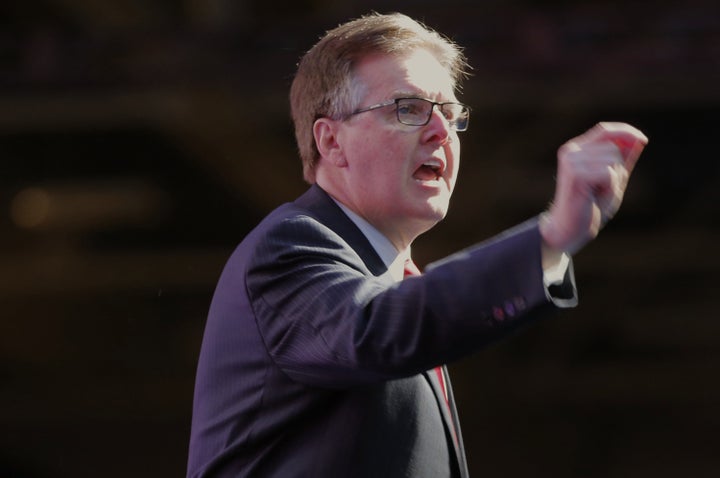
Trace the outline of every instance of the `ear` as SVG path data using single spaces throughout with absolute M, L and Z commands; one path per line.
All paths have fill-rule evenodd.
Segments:
M 338 122 L 328 118 L 318 118 L 313 125 L 313 132 L 315 143 L 321 158 L 328 160 L 332 164 L 339 167 L 345 167 L 347 164 L 342 147 L 338 140 Z

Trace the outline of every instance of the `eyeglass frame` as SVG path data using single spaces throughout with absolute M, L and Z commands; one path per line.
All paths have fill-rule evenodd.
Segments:
M 385 102 L 372 105 L 365 108 L 358 109 L 346 116 L 345 119 L 349 118 L 358 114 L 389 106 L 395 104 L 396 119 L 400 123 L 409 126 L 425 126 L 430 122 L 435 106 L 439 106 L 439 111 L 443 113 L 442 107 L 446 105 L 458 105 L 465 109 L 467 116 L 465 122 L 465 127 L 459 130 L 454 122 L 445 118 L 453 131 L 462 132 L 467 131 L 469 124 L 469 119 L 471 108 L 467 105 L 457 102 L 436 102 L 425 98 L 417 97 L 400 97 Z M 431 107 L 424 123 L 412 124 L 403 122 L 400 118 L 399 103 L 404 100 L 420 100 L 431 104 Z

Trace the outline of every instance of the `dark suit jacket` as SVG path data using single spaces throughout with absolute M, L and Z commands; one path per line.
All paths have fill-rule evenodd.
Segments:
M 450 390 L 452 417 L 442 397 L 435 373 L 425 371 L 473 352 L 532 318 L 549 303 L 542 282 L 539 233 L 535 220 L 428 267 L 423 275 L 395 283 L 365 237 L 325 192 L 315 185 L 299 199 L 275 210 L 244 239 L 225 266 L 211 305 L 198 366 L 187 476 L 240 477 L 425 477 L 432 478 L 468 476 L 462 441 Z

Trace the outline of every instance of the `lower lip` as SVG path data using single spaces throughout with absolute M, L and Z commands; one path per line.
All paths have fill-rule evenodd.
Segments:
M 442 179 L 430 180 L 426 180 L 414 179 L 415 183 L 426 188 L 435 189 L 440 189 L 444 183 Z

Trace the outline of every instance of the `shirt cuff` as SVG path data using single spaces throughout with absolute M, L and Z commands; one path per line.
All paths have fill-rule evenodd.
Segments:
M 575 307 L 578 302 L 577 291 L 576 287 L 572 260 L 568 254 L 563 253 L 557 263 L 549 267 L 543 269 L 543 282 L 546 296 L 556 307 L 565 308 Z

